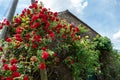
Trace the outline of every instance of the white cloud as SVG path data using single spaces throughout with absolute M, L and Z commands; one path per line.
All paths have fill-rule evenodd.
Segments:
M 56 0 L 49 1 L 51 0 L 38 0 L 42 2 L 43 2 L 44 6 L 48 8 L 50 8 L 54 5 L 55 1 Z
M 120 30 L 114 34 L 113 35 L 113 39 L 119 40 L 120 38 Z
M 49 8 L 53 11 L 56 12 L 56 11 L 59 12 L 64 10 L 69 9 L 69 8 L 71 4 L 69 0 L 64 0 L 66 1 L 62 0 L 58 0 L 60 1 L 54 0 L 50 1 L 52 0 L 38 0 L 42 2 L 43 2 L 44 6 L 44 7 Z M 68 6 L 68 4 L 69 4 L 69 5 Z
M 88 3 L 87 1 L 83 0 L 71 0 L 72 8 L 76 10 L 76 11 L 80 13 L 80 11 L 81 13 L 83 9 L 87 7 Z
M 86 0 L 58 0 L 60 1 L 52 0 L 53 1 L 49 0 L 40 0 L 38 1 L 42 1 L 45 7 L 50 8 L 51 8 L 52 11 L 58 11 L 56 12 L 62 11 L 67 9 L 72 10 L 74 10 L 76 12 L 81 13 L 83 9 L 85 9 L 87 7 L 88 3 Z

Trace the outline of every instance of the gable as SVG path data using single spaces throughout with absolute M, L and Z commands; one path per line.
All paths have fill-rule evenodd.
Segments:
M 93 38 L 97 36 L 95 35 L 101 35 L 98 33 L 85 23 L 78 18 L 70 12 L 71 11 L 65 10 L 67 11 L 59 12 L 59 15 L 60 19 L 65 20 L 69 23 L 71 23 L 75 25 L 75 26 L 82 25 L 86 30 L 87 28 L 88 32 L 83 34 L 80 35 L 83 36 L 87 35 L 91 38 L 89 39 L 93 39 Z

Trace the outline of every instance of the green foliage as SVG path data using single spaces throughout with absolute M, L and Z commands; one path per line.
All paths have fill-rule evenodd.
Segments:
M 106 37 L 97 37 L 94 39 L 95 47 L 97 48 L 94 48 L 100 52 L 99 55 L 99 62 L 100 66 L 101 74 L 100 74 L 97 76 L 101 79 L 99 80 L 118 80 L 120 77 L 119 73 L 120 75 L 120 58 L 118 53 L 116 49 L 115 51 L 112 47 L 112 44 L 110 40 L 111 39 L 109 39 Z
M 71 67 L 73 71 L 73 74 L 75 78 L 75 80 L 82 80 L 89 79 L 92 75 L 93 73 L 98 74 L 99 71 L 97 70 L 100 66 L 98 59 L 99 59 L 99 52 L 95 50 L 94 44 L 88 39 L 83 38 L 80 42 L 80 43 L 77 41 L 75 42 L 73 47 L 71 47 L 71 51 L 72 53 L 76 53 L 77 54 L 72 54 L 70 57 L 71 60 L 74 60 L 74 64 L 70 65 L 72 66 L 69 65 L 69 67 Z
M 105 50 L 109 51 L 112 50 L 112 44 L 109 38 L 105 37 L 101 37 L 97 36 L 94 40 L 96 47 L 95 45 L 96 49 L 100 50 L 104 50 L 105 52 Z
M 85 28 L 85 26 L 79 25 L 78 27 L 80 28 L 81 32 L 81 33 L 85 33 L 88 32 L 88 29 Z

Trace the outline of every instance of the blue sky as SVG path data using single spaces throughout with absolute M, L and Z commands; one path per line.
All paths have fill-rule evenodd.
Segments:
M 120 44 L 119 46 L 120 42 L 120 0 L 40 0 L 38 1 L 42 1 L 45 7 L 49 8 L 53 11 L 57 11 L 58 12 L 63 11 L 67 9 L 70 11 L 80 19 L 90 26 L 92 27 L 90 28 L 92 28 L 103 36 L 106 36 L 111 39 L 112 42 L 114 47 L 115 48 L 120 50 Z M 0 0 L 0 20 L 1 20 L 7 16 L 8 10 L 10 7 L 12 0 Z M 21 13 L 21 11 L 29 5 L 30 5 L 30 0 L 19 0 L 19 2 L 17 8 L 16 13 Z

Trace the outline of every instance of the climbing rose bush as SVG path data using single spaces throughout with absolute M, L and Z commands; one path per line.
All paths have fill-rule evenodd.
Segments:
M 1 29 L 6 26 L 7 28 L 8 26 L 8 33 L 6 38 L 4 42 L 3 40 L 1 47 L 0 45 L 0 51 L 2 55 L 6 55 L 4 56 L 6 57 L 2 58 L 2 64 L 0 74 L 0 79 L 3 80 L 11 80 L 16 79 L 29 80 L 33 79 L 37 76 L 40 76 L 40 74 L 35 75 L 33 74 L 38 73 L 42 70 L 44 70 L 46 69 L 48 65 L 54 65 L 59 62 L 62 61 L 67 58 L 68 55 L 70 50 L 69 50 L 73 43 L 80 40 L 80 38 L 76 33 L 80 32 L 79 27 L 77 27 L 64 21 L 60 20 L 60 19 L 57 12 L 53 12 L 48 9 L 45 8 L 41 5 L 36 2 L 34 3 L 26 9 L 24 9 L 20 15 L 17 15 L 13 18 L 11 23 L 5 19 L 4 21 L 0 23 L 0 29 Z M 74 64 L 74 60 L 70 58 L 70 60 L 69 58 L 71 64 Z M 67 55 L 63 58 L 63 54 Z M 62 56 L 62 60 L 61 58 Z

